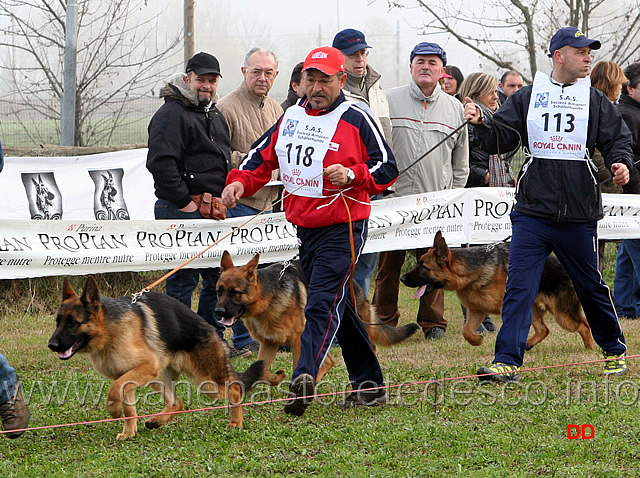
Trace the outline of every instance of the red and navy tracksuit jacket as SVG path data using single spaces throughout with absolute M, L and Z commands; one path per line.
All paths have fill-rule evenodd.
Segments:
M 370 214 L 369 195 L 379 194 L 390 186 L 399 175 L 393 154 L 369 115 L 361 109 L 354 105 L 343 114 L 331 142 L 340 145 L 339 151 L 328 150 L 324 160 L 324 167 L 337 163 L 352 169 L 355 174 L 355 180 L 345 190 L 345 195 L 356 200 L 349 202 L 352 221 L 367 219 Z M 323 194 L 328 198 L 314 198 L 285 194 L 283 205 L 287 219 L 295 225 L 310 228 L 348 222 L 349 216 L 342 201 L 333 197 L 339 190 L 324 176 Z M 282 116 L 275 125 L 253 144 L 252 149 L 238 169 L 230 172 L 227 178 L 227 184 L 238 180 L 244 187 L 244 196 L 251 196 L 271 180 L 271 171 L 279 168 L 278 159 L 275 149 L 282 123 Z M 305 108 L 307 115 L 318 116 L 331 112 L 346 99 L 342 92 L 337 100 L 328 110 L 313 110 L 306 98 L 301 99 L 298 105 Z M 317 208 L 332 203 L 325 207 Z

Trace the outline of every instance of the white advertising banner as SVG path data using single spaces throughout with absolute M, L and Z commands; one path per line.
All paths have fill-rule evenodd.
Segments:
M 5 157 L 4 169 L 0 174 L 0 219 L 124 220 L 154 219 L 154 205 L 155 201 L 153 177 L 146 168 L 147 148 L 83 156 L 59 157 Z
M 7 158 L 5 169 L 0 175 L 0 198 L 3 204 L 0 215 L 0 279 L 63 275 L 82 275 L 101 272 L 157 270 L 172 269 L 216 243 L 187 267 L 217 267 L 223 251 L 228 249 L 237 264 L 245 263 L 259 252 L 262 263 L 292 259 L 297 253 L 296 227 L 287 222 L 283 213 L 265 214 L 254 218 L 244 217 L 224 220 L 168 221 L 153 221 L 153 182 L 145 167 L 146 149 L 77 158 Z M 514 204 L 514 188 L 470 188 L 373 201 L 366 252 L 421 248 L 431 246 L 436 232 L 440 229 L 451 246 L 488 243 L 505 239 L 511 236 L 510 213 Z M 610 240 L 640 237 L 640 196 L 604 194 L 603 198 L 605 217 L 599 224 L 599 238 Z M 45 182 L 44 173 L 54 177 Z M 41 180 L 47 192 L 40 187 Z

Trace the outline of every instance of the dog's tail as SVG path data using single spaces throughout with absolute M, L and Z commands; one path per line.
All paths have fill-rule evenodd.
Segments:
M 367 301 L 364 301 L 359 304 L 359 314 L 366 326 L 369 337 L 372 344 L 377 344 L 385 346 L 391 346 L 402 342 L 415 333 L 420 328 L 417 323 L 412 323 L 399 327 L 393 327 L 386 324 L 378 317 L 374 306 Z
M 251 364 L 246 371 L 238 374 L 238 380 L 242 385 L 245 391 L 251 390 L 262 378 L 264 373 L 265 367 L 265 362 L 262 360 L 258 360 Z
M 382 323 L 366 326 L 371 342 L 374 343 L 385 346 L 391 346 L 402 342 L 415 333 L 420 327 L 417 323 L 410 323 L 400 327 L 392 327 Z

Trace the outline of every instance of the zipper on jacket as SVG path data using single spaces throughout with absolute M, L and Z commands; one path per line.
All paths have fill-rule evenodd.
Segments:
M 204 107 L 204 113 L 208 136 L 213 143 L 214 139 L 212 133 L 212 123 L 211 118 L 209 114 L 210 108 L 211 110 L 210 105 L 208 105 Z

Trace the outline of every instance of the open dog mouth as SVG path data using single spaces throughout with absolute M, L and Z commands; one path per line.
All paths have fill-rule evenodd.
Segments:
M 71 358 L 84 344 L 84 338 L 81 338 L 73 344 L 70 348 L 63 352 L 58 352 L 59 358 L 62 360 L 67 360 Z
M 236 321 L 240 319 L 242 316 L 244 312 L 244 308 L 242 308 L 236 315 L 230 316 L 225 316 L 219 319 L 218 318 L 218 322 L 226 327 L 230 327 L 234 325 Z

